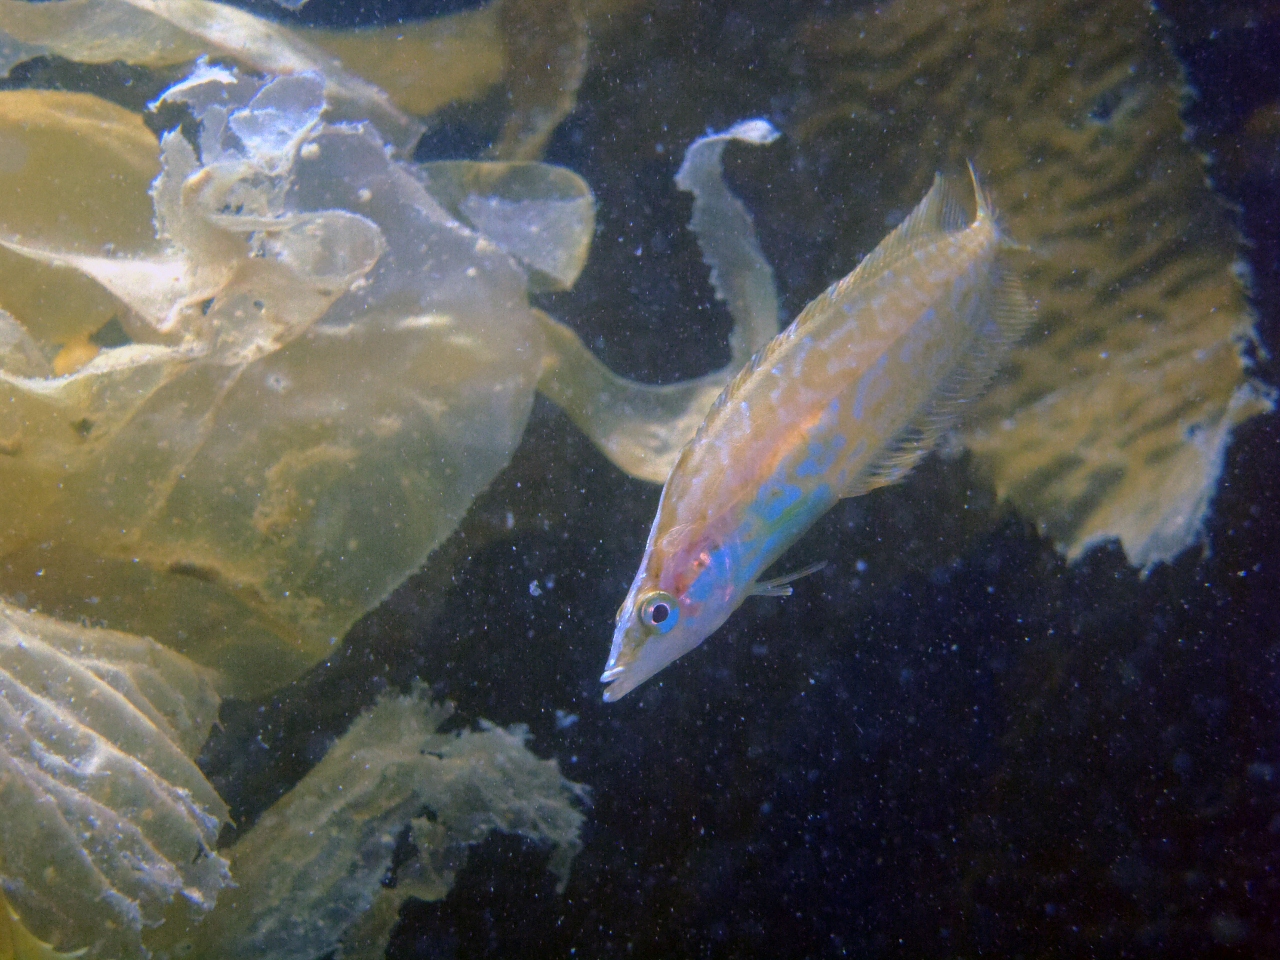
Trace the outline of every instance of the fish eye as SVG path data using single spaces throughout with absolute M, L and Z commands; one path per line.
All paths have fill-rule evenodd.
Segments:
M 668 633 L 676 624 L 679 617 L 679 610 L 675 598 L 664 592 L 656 592 L 649 595 L 643 602 L 640 608 L 640 618 L 644 624 L 660 633 Z

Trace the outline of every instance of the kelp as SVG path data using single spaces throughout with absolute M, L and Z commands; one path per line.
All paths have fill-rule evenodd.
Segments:
M 144 929 L 161 923 L 172 908 L 198 916 L 209 910 L 229 880 L 226 861 L 213 851 L 228 810 L 192 760 L 216 717 L 218 702 L 209 673 L 153 641 L 112 631 L 74 626 L 0 603 L 0 803 L 6 827 L 0 834 L 0 888 L 16 913 L 5 918 L 16 957 L 32 955 L 32 938 L 62 953 L 89 948 L 94 956 L 138 955 Z
M 1103 540 L 1119 538 L 1132 564 L 1145 568 L 1169 559 L 1198 539 L 1232 427 L 1273 405 L 1272 393 L 1247 373 L 1253 325 L 1229 213 L 1210 191 L 1179 114 L 1186 83 L 1148 4 L 1073 0 L 964 0 L 945 3 L 896 3 L 811 22 L 800 37 L 807 63 L 823 88 L 794 130 L 811 147 L 833 137 L 869 187 L 859 220 L 873 239 L 887 214 L 910 203 L 938 169 L 958 169 L 971 158 L 999 205 L 1006 232 L 1029 248 L 1026 290 L 1038 304 L 1039 324 L 1016 350 L 1009 368 L 972 416 L 962 439 L 991 471 L 997 489 L 1074 557 Z
M 349 935 L 350 949 L 384 943 L 400 903 L 408 896 L 437 900 L 446 894 L 471 845 L 498 829 L 551 847 L 550 868 L 563 886 L 577 850 L 587 792 L 561 776 L 556 763 L 533 756 L 524 727 L 439 732 L 452 708 L 431 703 L 423 690 L 385 696 L 357 718 L 320 763 L 227 850 L 213 852 L 228 809 L 193 762 L 214 721 L 219 703 L 211 673 L 147 638 L 64 623 L 0 603 L 0 804 L 7 828 L 0 834 L 0 960 L 166 955 L 311 959 L 330 952 Z
M 375 123 L 385 138 L 403 150 L 412 149 L 424 127 L 393 104 L 385 91 L 345 70 L 335 58 L 288 29 L 225 4 L 199 0 L 50 0 L 38 4 L 22 0 L 0 0 L 0 72 L 7 72 L 17 63 L 48 53 L 81 63 L 123 62 L 153 68 L 170 67 L 190 63 L 205 55 L 217 56 L 269 75 L 289 75 L 307 71 L 322 76 L 331 119 L 366 119 Z
M 526 748 L 527 732 L 522 726 L 506 730 L 485 724 L 475 731 L 438 732 L 451 708 L 432 704 L 421 687 L 408 695 L 386 695 L 358 718 L 315 767 L 227 851 L 237 888 L 224 892 L 211 915 L 182 934 L 174 928 L 158 931 L 151 948 L 214 960 L 257 957 L 303 960 L 325 955 L 341 945 L 344 957 L 362 948 L 379 957 L 404 898 L 439 899 L 446 894 L 470 847 L 496 829 L 551 846 L 550 868 L 563 885 L 579 845 L 585 789 L 562 778 L 556 762 L 539 760 Z
M 56 960 L 77 956 L 76 952 L 60 953 L 30 933 L 22 924 L 20 919 L 0 889 L 0 960 Z
M 87 253 L 108 249 L 122 252 L 147 250 L 156 246 L 148 187 L 159 171 L 156 140 L 139 115 L 88 94 L 53 91 L 0 91 L 0 190 L 7 199 L 0 211 L 0 231 L 9 236 L 17 236 L 40 245 Z M 38 263 L 7 250 L 0 250 L 0 284 L 6 309 L 23 325 L 40 324 L 57 374 L 69 373 L 98 352 L 88 338 L 113 319 L 118 309 L 114 299 L 90 278 Z
M 477 9 L 385 27 L 339 30 L 283 25 L 211 0 L 0 0 L 0 72 L 39 55 L 54 54 L 79 63 L 120 62 L 157 69 L 179 67 L 206 56 L 274 76 L 314 71 L 324 77 L 329 120 L 370 120 L 400 151 L 409 152 L 425 128 L 420 119 L 450 104 L 476 101 L 502 88 L 506 118 L 489 154 L 496 160 L 536 160 L 547 138 L 573 106 L 587 64 L 588 32 L 586 0 L 554 5 L 541 0 L 495 0 Z
M 749 124 L 691 146 L 681 183 L 695 192 L 695 225 L 721 291 L 743 323 L 729 368 L 688 383 L 653 388 L 612 376 L 565 327 L 528 305 L 529 290 L 568 288 L 584 263 L 594 223 L 590 189 L 570 171 L 538 164 L 407 164 L 393 159 L 370 126 L 326 123 L 324 78 L 305 73 L 260 82 L 209 64 L 165 94 L 165 103 L 183 103 L 201 123 L 195 146 L 176 131 L 164 135 L 152 197 L 158 234 L 150 251 L 130 256 L 39 234 L 0 236 L 7 251 L 96 282 L 107 323 L 91 335 L 87 361 L 59 371 L 51 361 L 74 318 L 56 299 L 21 317 L 0 317 L 0 381 L 10 398 L 0 415 L 0 488 L 14 506 L 0 529 L 1 587 L 60 617 L 85 617 L 159 640 L 220 671 L 228 689 L 245 695 L 277 685 L 328 654 L 352 623 L 418 567 L 512 454 L 540 385 L 626 470 L 659 481 L 724 381 L 777 327 L 776 306 L 741 292 L 773 287 L 745 212 L 720 181 L 720 152 L 731 139 L 766 143 L 774 134 L 765 124 Z M 66 107 L 56 95 L 25 92 L 57 113 Z M 66 163 L 74 170 L 84 158 L 71 148 Z

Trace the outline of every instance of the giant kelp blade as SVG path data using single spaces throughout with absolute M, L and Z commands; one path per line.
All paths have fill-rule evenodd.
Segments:
M 266 83 L 207 66 L 173 92 L 201 119 L 199 155 L 179 132 L 164 135 L 162 172 L 152 191 L 163 253 L 140 259 L 9 244 L 37 261 L 63 264 L 112 291 L 133 342 L 111 346 L 65 376 L 53 376 L 40 322 L 1 324 L 0 385 L 9 401 L 0 407 L 0 487 L 13 506 L 0 529 L 4 589 L 69 618 L 83 616 L 157 638 L 204 663 L 223 666 L 229 687 L 243 693 L 282 683 L 329 653 L 351 624 L 412 572 L 457 523 L 475 495 L 506 463 L 523 429 L 542 359 L 542 334 L 527 304 L 528 272 L 497 244 L 457 221 L 387 149 L 373 128 L 318 123 L 324 84 L 313 75 L 292 75 Z M 574 181 L 566 256 L 544 265 L 566 277 L 575 270 L 591 200 L 580 180 Z M 501 222 L 518 241 L 518 217 L 549 226 L 538 211 L 517 207 Z
M 148 187 L 158 172 L 159 144 L 140 116 L 90 94 L 45 90 L 0 91 L 0 193 L 6 198 L 0 213 L 0 237 L 14 242 L 91 256 L 155 251 L 156 247 Z M 82 342 L 118 314 L 121 305 L 98 285 L 72 269 L 36 263 L 21 253 L 0 250 L 0 305 L 32 330 L 50 358 L 69 344 Z
M 206 737 L 218 710 L 212 675 L 147 638 L 76 626 L 0 604 L 0 806 L 5 810 L 5 829 L 0 835 L 0 881 L 30 934 L 62 951 L 88 948 L 89 956 L 137 955 L 143 928 L 160 922 L 176 900 L 198 913 L 208 910 L 228 879 L 225 862 L 212 851 L 227 809 L 191 759 Z
M 311 772 L 257 821 L 228 851 L 238 888 L 225 894 L 210 917 L 184 934 L 161 929 L 151 944 L 187 953 L 186 937 L 193 956 L 222 960 L 267 957 L 277 960 L 309 960 L 331 953 L 376 901 L 402 902 L 408 894 L 444 896 L 467 847 L 496 830 L 519 834 L 552 847 L 551 868 L 564 880 L 579 843 L 583 789 L 561 777 L 556 761 L 539 760 L 525 745 L 526 732 L 486 726 L 477 731 L 437 732 L 451 710 L 430 703 L 421 689 L 407 696 L 386 695 L 357 719 Z M 387 879 L 405 874 L 405 887 L 383 888 Z M 413 843 L 412 856 L 404 858 L 402 846 L 406 833 Z
M 347 30 L 299 28 L 299 36 L 336 56 L 347 69 L 383 89 L 400 108 L 415 116 L 428 116 L 451 104 L 475 101 L 500 84 L 507 71 L 506 56 L 499 19 L 501 3 L 491 2 L 477 8 L 423 20 Z
M 336 55 L 349 70 L 383 88 L 400 108 L 418 116 L 428 116 L 445 107 L 479 100 L 497 91 L 505 116 L 487 156 L 496 161 L 528 161 L 540 158 L 548 138 L 575 106 L 577 93 L 586 71 L 589 44 L 588 5 L 584 0 L 551 3 L 546 0 L 491 0 L 482 6 L 428 19 L 353 30 L 300 30 L 299 35 Z
M 35 4 L 22 0 L 0 0 L 0 31 L 17 43 L 7 62 L 0 62 L 0 69 L 7 70 L 20 61 L 38 53 L 51 53 L 86 64 L 117 61 L 157 68 L 192 62 L 204 54 L 224 58 L 270 75 L 284 75 L 310 71 L 323 75 L 333 117 L 373 121 L 388 140 L 403 150 L 412 149 L 424 127 L 395 106 L 383 90 L 346 70 L 331 56 L 287 28 L 227 5 L 206 0 L 52 0 Z
M 1037 304 L 1039 320 L 969 421 L 962 437 L 990 469 L 1000 494 L 1007 496 L 1072 556 L 1105 539 L 1119 538 L 1131 562 L 1144 568 L 1171 557 L 1197 540 L 1232 426 L 1272 406 L 1270 392 L 1250 379 L 1239 346 L 1252 338 L 1253 319 L 1236 266 L 1239 241 L 1224 207 L 1205 184 L 1203 164 L 1184 137 L 1182 72 L 1162 39 L 1159 20 L 1146 3 L 1087 0 L 966 0 L 944 5 L 898 2 L 811 24 L 801 39 L 809 65 L 827 86 L 797 126 L 796 135 L 814 144 L 836 137 L 865 197 L 864 233 L 913 196 L 936 168 L 956 169 L 971 157 L 1001 205 L 1005 228 L 1035 253 L 1025 263 L 1027 295 Z
M 588 185 L 578 175 L 565 168 L 539 163 L 442 161 L 418 164 L 413 168 L 427 189 L 453 214 L 530 268 L 537 289 L 564 290 L 571 288 L 584 267 L 594 232 L 595 201 Z

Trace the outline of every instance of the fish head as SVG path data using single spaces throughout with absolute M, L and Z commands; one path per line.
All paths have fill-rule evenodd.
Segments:
M 720 627 L 742 600 L 743 592 L 719 570 L 706 549 L 697 549 L 690 558 L 690 550 L 676 550 L 659 560 L 651 549 L 617 615 L 611 651 L 600 681 L 609 685 L 604 692 L 604 701 L 615 702 L 684 654 L 701 644 L 710 634 Z

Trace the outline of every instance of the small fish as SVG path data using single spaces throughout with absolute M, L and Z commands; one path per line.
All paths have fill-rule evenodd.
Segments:
M 641 566 L 618 613 L 610 654 L 602 678 L 605 701 L 616 701 L 711 635 L 749 595 L 789 595 L 789 581 L 812 570 L 770 580 L 758 578 L 783 552 L 841 498 L 856 496 L 901 479 L 951 427 L 964 405 L 981 392 L 1033 315 L 1008 258 L 1012 244 L 1004 235 L 970 165 L 977 212 L 971 224 L 949 184 L 939 175 L 918 207 L 849 274 L 814 300 L 728 384 L 678 459 L 664 487 Z

